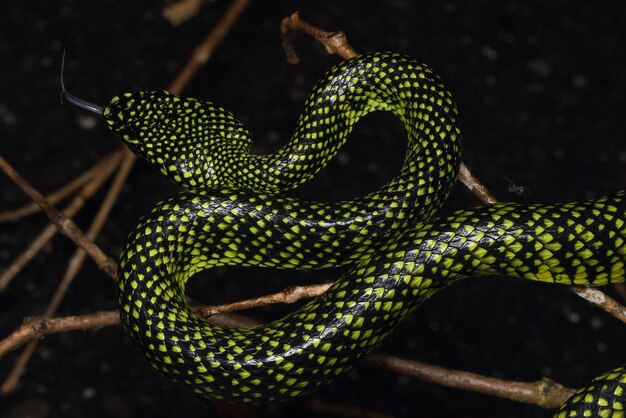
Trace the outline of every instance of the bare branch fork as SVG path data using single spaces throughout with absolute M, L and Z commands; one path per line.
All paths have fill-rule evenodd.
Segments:
M 43 317 L 28 321 L 0 342 L 0 357 L 24 344 L 56 333 L 97 328 L 118 324 L 119 316 L 116 311 L 100 312 L 86 315 L 55 318 L 45 317 L 52 315 L 81 265 L 86 253 L 94 260 L 109 277 L 115 278 L 116 263 L 102 252 L 93 242 L 117 194 L 115 188 L 124 183 L 135 159 L 134 155 L 125 150 L 117 154 L 115 166 L 121 167 L 104 204 L 88 233 L 84 235 L 71 219 L 74 213 L 66 210 L 65 215 L 53 206 L 60 198 L 52 194 L 49 201 L 30 185 L 0 156 L 0 167 L 47 215 L 58 230 L 73 240 L 80 248 L 70 262 L 67 273 Z M 506 381 L 381 354 L 368 356 L 367 362 L 377 367 L 444 385 L 493 395 L 547 407 L 552 407 L 561 404 L 574 390 L 546 379 L 533 383 Z M 260 324 L 255 319 L 226 312 L 277 303 L 292 303 L 298 300 L 316 296 L 324 292 L 331 284 L 291 287 L 274 294 L 218 306 L 198 308 L 198 313 L 209 317 L 207 321 L 224 326 L 248 327 Z M 169 88 L 172 93 L 179 94 L 196 72 L 209 58 L 248 4 L 248 0 L 234 0 L 231 6 L 206 39 L 195 50 L 187 64 Z M 357 55 L 342 32 L 327 32 L 304 22 L 297 13 L 282 19 L 281 33 L 288 62 L 296 63 L 299 59 L 288 37 L 291 31 L 301 31 L 317 39 L 330 54 L 337 54 L 345 59 Z M 591 289 L 572 289 L 578 294 L 626 322 L 626 309 L 601 292 Z M 469 171 L 463 164 L 458 178 L 485 203 L 493 203 L 497 200 Z M 103 182 L 104 173 L 97 170 L 95 165 L 93 169 L 100 175 L 85 173 L 66 186 L 63 191 L 66 195 L 81 187 L 84 199 L 90 197 L 87 188 L 96 181 Z M 10 393 L 14 388 L 23 367 L 28 360 L 29 353 L 22 355 L 12 373 L 0 389 L 2 393 Z M 34 210 L 30 207 L 19 211 L 0 214 L 0 221 L 22 216 Z M 313 410 L 321 405 L 309 405 Z

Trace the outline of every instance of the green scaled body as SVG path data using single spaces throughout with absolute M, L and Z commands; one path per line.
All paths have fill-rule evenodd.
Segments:
M 250 155 L 251 138 L 247 130 L 230 113 L 210 103 L 176 97 L 164 92 L 128 93 L 113 99 L 103 112 L 108 124 L 134 151 L 187 189 L 162 203 L 140 221 L 122 254 L 119 277 L 119 304 L 124 326 L 138 348 L 159 372 L 207 397 L 238 402 L 264 402 L 284 400 L 310 392 L 334 379 L 354 365 L 355 361 L 375 348 L 399 321 L 436 291 L 466 276 L 499 274 L 553 283 L 599 285 L 623 281 L 626 255 L 626 204 L 623 193 L 589 202 L 564 205 L 533 205 L 502 204 L 456 213 L 447 218 L 431 219 L 454 184 L 460 163 L 460 136 L 454 103 L 439 79 L 429 68 L 405 56 L 373 52 L 342 63 L 325 74 L 308 99 L 290 142 L 273 155 Z M 221 265 L 249 265 L 282 268 L 321 268 L 342 265 L 353 266 L 324 294 L 283 319 L 252 329 L 226 329 L 207 324 L 185 304 L 185 284 L 198 271 Z M 375 110 L 389 110 L 405 123 L 409 147 L 400 174 L 379 190 L 352 201 L 334 203 L 306 202 L 276 194 L 301 184 L 319 172 L 336 153 L 359 118 Z
M 553 418 L 582 418 L 586 417 L 601 418 L 622 418 L 626 417 L 626 367 L 619 367 L 595 378 L 589 385 L 582 388 L 575 393 L 557 412 Z

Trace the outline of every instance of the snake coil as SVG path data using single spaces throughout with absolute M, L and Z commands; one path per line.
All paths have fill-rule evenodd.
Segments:
M 494 274 L 568 285 L 596 286 L 624 281 L 626 252 L 626 203 L 623 192 L 587 202 L 552 205 L 528 205 L 501 203 L 433 219 L 433 215 L 448 195 L 459 171 L 461 147 L 456 108 L 449 92 L 428 67 L 400 54 L 371 52 L 339 64 L 324 76 L 308 98 L 291 140 L 273 155 L 250 154 L 251 134 L 232 114 L 209 102 L 177 97 L 165 92 L 126 93 L 112 99 L 101 111 L 108 125 L 136 153 L 185 188 L 181 193 L 157 205 L 131 233 L 122 255 L 119 272 L 119 306 L 124 326 L 138 349 L 160 373 L 203 396 L 235 402 L 264 402 L 285 400 L 308 393 L 338 377 L 379 344 L 400 321 L 435 292 L 465 277 Z M 201 270 L 220 265 L 238 265 L 306 269 L 345 265 L 352 266 L 327 292 L 286 317 L 252 329 L 232 329 L 210 325 L 191 310 L 184 301 L 186 280 Z M 335 156 L 359 118 L 376 110 L 388 110 L 401 119 L 407 130 L 408 149 L 400 174 L 376 192 L 354 200 L 335 203 L 307 202 L 278 194 L 310 179 Z M 622 417 L 626 374 L 620 367 L 604 375 L 577 394 L 557 412 L 557 417 L 600 416 Z

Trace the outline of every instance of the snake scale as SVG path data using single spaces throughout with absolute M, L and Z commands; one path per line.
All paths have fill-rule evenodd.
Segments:
M 437 291 L 467 276 L 501 275 L 568 285 L 597 286 L 624 281 L 626 254 L 626 200 L 623 192 L 586 202 L 553 205 L 504 203 L 456 212 L 446 217 L 433 217 L 450 192 L 460 168 L 461 140 L 455 103 L 434 71 L 406 56 L 390 53 L 368 53 L 336 65 L 320 80 L 309 97 L 291 140 L 273 155 L 250 154 L 251 134 L 232 114 L 211 103 L 160 92 L 124 93 L 101 109 L 64 92 L 69 101 L 102 114 L 111 130 L 122 138 L 133 151 L 183 187 L 183 192 L 158 204 L 131 233 L 121 257 L 119 273 L 119 305 L 124 327 L 138 349 L 158 372 L 206 397 L 230 401 L 262 403 L 285 400 L 311 392 L 339 376 L 382 342 L 394 326 Z M 282 319 L 251 329 L 222 328 L 203 321 L 186 303 L 185 286 L 188 279 L 201 270 L 224 264 L 312 270 L 345 264 L 350 268 L 328 291 Z M 302 201 L 280 194 L 309 180 L 335 156 L 359 118 L 378 109 L 392 112 L 406 125 L 408 148 L 400 173 L 379 190 L 350 201 L 331 203 Z M 624 417 L 626 372 L 620 367 L 601 376 L 575 394 L 554 417 Z

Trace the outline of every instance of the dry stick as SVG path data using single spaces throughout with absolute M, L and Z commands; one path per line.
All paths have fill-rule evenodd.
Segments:
M 120 320 L 117 311 L 107 311 L 81 316 L 74 316 L 55 318 L 36 318 L 26 322 L 15 331 L 7 337 L 0 341 L 0 358 L 25 343 L 35 338 L 40 338 L 50 334 L 78 330 L 84 330 L 93 328 L 118 324 Z M 317 296 L 324 292 L 329 285 L 311 285 L 307 286 L 296 286 L 288 288 L 276 293 L 234 303 L 211 307 L 203 307 L 198 311 L 202 316 L 207 312 L 212 317 L 237 309 L 245 309 L 279 303 L 286 303 L 290 304 L 302 299 Z M 237 320 L 231 319 L 235 317 L 231 314 L 229 326 L 234 327 L 251 327 L 262 323 L 251 318 L 238 315 Z
M 230 7 L 225 13 L 217 24 L 213 28 L 205 41 L 196 48 L 187 64 L 179 74 L 175 81 L 171 84 L 168 90 L 173 94 L 179 94 L 186 86 L 199 69 L 205 64 L 212 55 L 215 49 L 223 40 L 241 14 L 249 4 L 249 0 L 233 0 Z
M 294 31 L 300 31 L 314 38 L 321 43 L 330 55 L 336 54 L 345 59 L 352 58 L 359 54 L 348 44 L 345 34 L 342 32 L 328 32 L 314 26 L 304 21 L 300 17 L 299 12 L 295 12 L 281 21 L 280 31 L 282 38 L 282 44 L 287 60 L 290 64 L 298 64 L 300 60 L 290 39 L 289 34 Z
M 73 221 L 47 201 L 44 196 L 35 189 L 0 155 L 0 169 L 16 183 L 34 202 L 40 206 L 59 231 L 68 237 L 79 246 L 87 251 L 97 264 L 105 273 L 114 278 L 116 274 L 116 265 L 115 261 L 107 256 L 103 251 L 84 235 L 84 233 L 77 227 Z
M 534 404 L 546 408 L 555 408 L 563 403 L 576 391 L 546 378 L 532 383 L 504 380 L 457 370 L 452 370 L 412 360 L 407 360 L 390 355 L 374 354 L 366 358 L 367 362 L 380 368 L 408 376 L 440 384 L 444 386 L 465 390 L 469 390 L 480 393 L 497 396 L 520 402 Z
M 291 286 L 277 293 L 257 298 L 250 299 L 227 304 L 203 307 L 198 309 L 198 313 L 203 316 L 209 316 L 217 313 L 231 311 L 236 311 L 258 307 L 278 303 L 286 303 L 290 304 L 302 299 L 318 296 L 325 292 L 333 283 L 326 283 L 324 284 L 301 286 Z
M 136 160 L 131 151 L 126 148 L 124 158 L 120 167 L 107 194 L 86 235 L 91 241 L 95 240 L 110 213 L 129 174 Z M 85 251 L 78 248 L 70 260 L 67 269 L 63 278 L 59 284 L 56 291 L 44 312 L 43 317 L 50 317 L 55 314 L 63 299 L 69 287 L 80 270 L 86 257 Z M 16 361 L 13 368 L 1 386 L 0 384 L 0 395 L 6 395 L 12 393 L 15 389 L 23 372 L 38 344 L 38 340 L 33 340 L 26 347 Z
M 506 381 L 463 371 L 450 369 L 388 355 L 377 354 L 366 357 L 366 362 L 391 371 L 426 380 L 443 385 L 492 395 L 549 408 L 560 405 L 574 390 L 547 379 L 531 383 Z M 119 324 L 120 320 L 118 311 L 107 311 L 81 316 L 74 316 L 55 318 L 37 318 L 26 323 L 0 342 L 0 358 L 10 351 L 31 340 L 57 333 L 80 330 L 84 330 Z M 254 327 L 262 323 L 245 316 L 226 313 L 228 305 L 224 305 L 223 310 L 207 319 L 210 323 L 222 326 L 233 327 Z M 283 290 L 282 292 L 244 301 L 248 307 L 253 307 L 281 301 L 289 304 L 296 301 Z M 297 292 L 305 297 L 312 296 L 323 288 L 309 291 Z
M 121 149 L 107 156 L 102 162 L 106 162 L 91 180 L 83 188 L 67 207 L 63 211 L 67 217 L 74 217 L 84 206 L 87 200 L 91 198 L 119 165 L 122 154 Z M 57 233 L 58 229 L 52 224 L 48 224 L 36 238 L 31 243 L 0 275 L 0 292 L 5 290 L 12 280 L 27 264 L 50 240 Z
M 110 154 L 65 185 L 54 191 L 46 196 L 46 200 L 53 205 L 61 201 L 95 177 L 99 175 L 103 172 L 109 171 L 110 165 L 119 160 L 121 151 L 117 150 Z M 21 218 L 34 214 L 42 210 L 36 203 L 31 203 L 18 208 L 0 213 L 0 223 L 17 221 Z
M 610 313 L 615 317 L 626 323 L 626 308 L 615 300 L 604 293 L 594 288 L 572 287 L 571 290 L 579 296 L 589 302 L 601 307 L 606 311 Z
M 90 330 L 120 324 L 120 318 L 117 310 L 112 311 L 104 311 L 78 316 L 71 316 L 52 318 L 35 318 L 26 322 L 6 338 L 0 341 L 0 358 L 8 352 L 15 349 L 33 339 L 40 338 L 53 334 L 81 330 Z M 252 327 L 260 324 L 255 320 L 235 314 L 223 313 L 207 318 L 207 321 L 213 324 L 225 327 Z
M 460 170 L 459 169 L 458 179 L 472 192 L 484 203 L 488 204 L 492 204 L 497 203 L 497 200 L 493 194 L 473 175 L 464 163 L 461 163 Z

